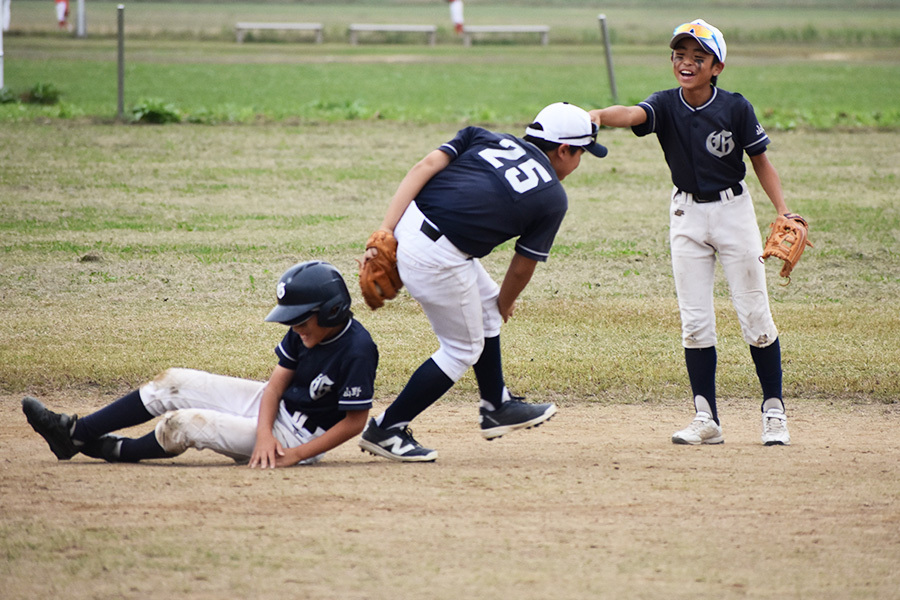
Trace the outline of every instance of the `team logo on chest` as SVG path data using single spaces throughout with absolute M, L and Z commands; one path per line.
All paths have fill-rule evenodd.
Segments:
M 309 392 L 311 400 L 318 400 L 329 392 L 330 392 L 334 383 L 326 374 L 320 373 L 311 383 L 309 387 Z
M 719 158 L 726 156 L 734 150 L 735 144 L 732 132 L 724 130 L 718 132 L 714 132 L 709 135 L 706 140 L 706 148 L 708 152 Z

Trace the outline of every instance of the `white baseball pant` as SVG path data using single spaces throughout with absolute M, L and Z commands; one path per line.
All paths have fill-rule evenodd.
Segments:
M 427 220 L 413 201 L 395 228 L 394 234 L 398 241 L 397 261 L 401 279 L 411 295 L 420 303 L 440 343 L 440 347 L 431 357 L 441 370 L 455 383 L 481 356 L 485 337 L 499 336 L 502 320 L 497 303 L 500 287 L 491 278 L 478 260 L 462 252 L 443 235 L 435 242 L 421 231 L 422 222 Z
M 670 243 L 674 276 L 682 324 L 682 339 L 685 348 L 704 348 L 716 345 L 717 339 L 713 293 L 716 257 L 721 264 L 727 280 L 744 339 L 748 344 L 758 347 L 766 347 L 774 342 L 778 335 L 769 306 L 764 265 L 760 260 L 763 248 L 752 200 L 746 186 L 742 183 L 743 193 L 735 196 L 729 189 L 720 201 L 703 203 L 695 202 L 692 195 L 673 188 L 670 209 Z
M 191 369 L 174 368 L 163 372 L 155 379 L 140 388 L 139 392 L 146 409 L 155 416 L 164 415 L 155 428 L 156 439 L 166 451 L 172 454 L 180 454 L 188 448 L 209 449 L 239 461 L 250 460 L 255 445 L 257 421 L 260 402 L 266 383 L 219 375 Z M 299 413 L 291 415 L 281 403 L 273 428 L 274 437 L 286 448 L 295 447 L 308 442 L 325 433 L 320 427 L 313 433 L 303 428 L 308 417 Z M 302 463 L 316 462 L 324 455 L 321 454 Z

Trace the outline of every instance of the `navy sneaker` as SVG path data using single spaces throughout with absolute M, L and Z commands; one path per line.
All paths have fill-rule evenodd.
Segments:
M 524 402 L 522 397 L 514 396 L 509 400 L 503 403 L 500 408 L 494 411 L 490 411 L 483 407 L 480 410 L 480 416 L 482 435 L 486 440 L 491 440 L 516 430 L 536 427 L 548 420 L 558 411 L 554 403 L 538 404 L 531 404 Z
M 436 460 L 438 454 L 435 450 L 424 448 L 415 440 L 409 427 L 388 429 L 384 429 L 377 425 L 374 418 L 371 418 L 363 432 L 359 444 L 361 449 L 375 455 L 402 462 L 432 462 Z
M 43 437 L 56 457 L 60 460 L 68 460 L 78 453 L 80 449 L 75 445 L 71 437 L 71 432 L 77 417 L 76 415 L 59 414 L 49 410 L 37 399 L 28 396 L 22 399 L 22 409 L 33 429 Z

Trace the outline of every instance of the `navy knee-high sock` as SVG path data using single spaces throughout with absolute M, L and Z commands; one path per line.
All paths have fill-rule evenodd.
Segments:
M 703 396 L 707 401 L 711 410 L 711 414 L 716 423 L 719 424 L 716 405 L 715 383 L 717 360 L 717 354 L 715 346 L 707 348 L 685 348 L 685 360 L 693 396 Z
M 415 372 L 399 395 L 384 413 L 380 426 L 385 429 L 394 426 L 405 426 L 437 400 L 452 387 L 454 383 L 438 366 L 430 357 Z
M 138 439 L 123 438 L 120 445 L 118 458 L 120 462 L 137 462 L 144 459 L 152 459 L 167 458 L 172 456 L 163 449 L 158 442 L 155 435 L 155 431 L 152 431 Z
M 775 342 L 764 348 L 750 346 L 750 351 L 763 392 L 763 402 L 772 398 L 783 399 L 783 393 L 782 387 L 783 381 L 783 374 L 779 339 L 776 338 Z
M 504 381 L 501 358 L 501 348 L 499 335 L 494 337 L 485 338 L 484 348 L 478 361 L 473 367 L 480 394 L 480 398 L 493 406 L 492 410 L 499 409 L 503 401 L 503 390 L 505 386 Z
M 75 429 L 72 434 L 74 440 L 84 442 L 97 438 L 104 434 L 143 423 L 151 420 L 156 417 L 149 413 L 142 401 L 138 390 L 135 390 L 99 410 L 76 421 Z

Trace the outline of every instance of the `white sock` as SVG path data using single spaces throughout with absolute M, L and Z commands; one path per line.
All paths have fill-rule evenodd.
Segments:
M 770 410 L 776 410 L 783 413 L 785 412 L 784 405 L 782 400 L 778 398 L 770 398 L 765 400 L 762 406 L 762 410 L 764 413 Z
M 709 415 L 712 416 L 712 411 L 708 401 L 705 397 L 701 395 L 697 395 L 694 399 L 695 409 L 698 412 L 704 412 Z

